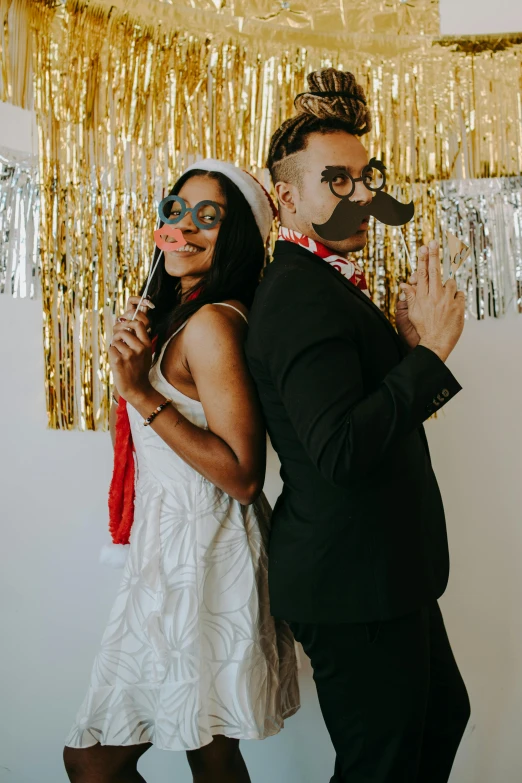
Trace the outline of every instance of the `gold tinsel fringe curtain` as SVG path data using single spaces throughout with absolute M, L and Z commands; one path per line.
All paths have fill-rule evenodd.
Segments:
M 419 1 L 417 17 L 407 3 L 355 2 L 356 22 L 345 5 L 327 1 L 320 3 L 256 2 L 250 15 L 242 5 L 196 0 L 190 4 L 142 0 L 93 3 L 0 0 L 4 23 L 2 46 L 2 88 L 4 98 L 29 105 L 31 98 L 28 52 L 32 55 L 34 98 L 40 136 L 41 264 L 47 397 L 50 427 L 92 429 L 107 426 L 110 373 L 106 355 L 114 313 L 120 310 L 130 292 L 135 293 L 147 272 L 157 200 L 185 166 L 197 157 L 211 156 L 231 160 L 267 180 L 263 167 L 272 130 L 293 112 L 293 96 L 303 89 L 307 72 L 326 64 L 354 71 L 365 86 L 374 116 L 374 129 L 369 140 L 370 153 L 384 158 L 392 183 L 413 190 L 420 216 L 408 235 L 410 247 L 436 233 L 436 208 L 432 194 L 436 181 L 474 177 L 510 177 L 522 169 L 521 47 L 517 40 L 487 45 L 470 42 L 450 47 L 436 40 L 436 2 Z M 370 271 L 382 309 L 391 312 L 390 293 L 406 265 L 400 238 L 387 236 L 379 261 Z M 34 35 L 24 37 L 13 20 L 25 14 Z M 344 15 L 336 28 L 325 21 L 342 7 Z M 12 30 L 16 32 L 21 47 L 13 61 Z M 180 26 L 183 19 L 199 32 L 196 36 Z M 378 24 L 379 34 L 372 33 L 370 8 Z M 14 70 L 18 89 L 12 89 Z

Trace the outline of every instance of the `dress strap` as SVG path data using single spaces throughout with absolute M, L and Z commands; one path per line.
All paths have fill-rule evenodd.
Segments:
M 173 337 L 177 335 L 186 325 L 188 323 L 188 319 L 180 325 L 175 331 L 175 332 L 166 339 L 161 349 L 161 354 L 162 356 L 167 346 Z
M 248 320 L 244 314 L 244 313 L 234 306 L 224 302 L 220 302 L 218 303 L 212 303 L 215 305 L 225 306 L 233 309 L 240 314 L 247 324 L 248 324 Z

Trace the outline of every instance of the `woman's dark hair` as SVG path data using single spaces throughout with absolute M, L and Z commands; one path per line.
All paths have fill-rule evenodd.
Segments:
M 176 183 L 168 195 L 177 195 L 187 180 L 195 176 L 207 177 L 217 181 L 226 202 L 226 211 L 218 233 L 211 266 L 192 291 L 199 290 L 198 298 L 182 302 L 180 279 L 166 273 L 164 261 L 160 261 L 151 281 L 147 296 L 156 306 L 148 312 L 151 323 L 151 337 L 157 336 L 154 361 L 159 357 L 163 345 L 174 330 L 204 305 L 229 299 L 240 300 L 247 308 L 251 306 L 266 257 L 266 249 L 250 206 L 237 186 L 223 174 L 196 169 L 186 173 Z M 153 264 L 161 252 L 156 246 Z M 141 296 L 145 287 L 145 282 L 140 291 Z
M 291 156 L 306 148 L 308 136 L 313 133 L 328 133 L 340 131 L 359 136 L 367 133 L 372 129 L 371 115 L 363 88 L 352 73 L 340 71 L 333 68 L 328 68 L 313 72 L 307 76 L 308 90 L 296 97 L 294 103 L 297 114 L 284 122 L 274 133 L 270 142 L 267 163 L 274 184 L 282 180 L 299 186 L 301 175 L 298 163 Z

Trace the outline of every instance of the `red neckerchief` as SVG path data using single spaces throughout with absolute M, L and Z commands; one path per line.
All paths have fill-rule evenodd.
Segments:
M 370 294 L 363 271 L 360 267 L 349 260 L 331 252 L 325 245 L 299 232 L 280 225 L 277 239 L 294 243 L 305 248 L 331 265 L 352 283 L 370 298 Z

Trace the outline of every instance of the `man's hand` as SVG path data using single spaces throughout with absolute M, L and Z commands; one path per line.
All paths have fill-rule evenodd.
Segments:
M 419 343 L 433 351 L 445 362 L 460 337 L 464 328 L 465 296 L 463 292 L 457 291 L 455 278 L 449 279 L 443 287 L 442 280 L 438 244 L 434 241 L 430 241 L 429 248 L 422 246 L 419 251 L 416 277 L 417 285 L 401 283 L 400 287 L 405 292 L 409 320 L 420 337 Z
M 410 349 L 416 348 L 420 340 L 419 334 L 409 319 L 408 308 L 408 304 L 405 293 L 401 293 L 396 302 L 395 322 L 398 334 Z M 409 279 L 409 285 L 415 286 L 417 281 L 415 273 Z

